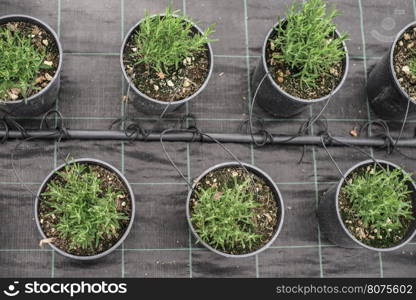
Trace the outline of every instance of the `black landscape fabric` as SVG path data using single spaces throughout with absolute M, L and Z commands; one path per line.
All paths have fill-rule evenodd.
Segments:
M 324 190 L 340 179 L 338 174 L 321 147 L 307 147 L 303 163 L 298 164 L 302 147 L 268 146 L 259 148 L 248 145 L 226 144 L 241 160 L 255 165 L 269 174 L 281 190 L 286 207 L 284 227 L 272 247 L 259 255 L 241 259 L 227 259 L 214 254 L 197 244 L 188 229 L 185 216 L 187 186 L 165 158 L 159 143 L 70 140 L 60 144 L 61 152 L 79 158 L 89 157 L 103 160 L 120 169 L 131 183 L 136 196 L 136 219 L 132 230 L 122 247 L 103 259 L 90 263 L 75 262 L 59 255 L 47 247 L 39 248 L 40 235 L 35 225 L 33 211 L 34 199 L 13 174 L 10 155 L 18 142 L 12 141 L 0 146 L 0 277 L 7 277 L 226 277 L 416 277 L 416 244 L 412 243 L 395 252 L 382 254 L 362 249 L 355 250 L 338 248 L 321 236 L 315 212 L 318 199 Z M 118 53 L 125 33 L 144 16 L 145 8 L 152 13 L 162 12 L 169 1 L 155 0 L 0 0 L 0 15 L 16 13 L 34 16 L 50 24 L 60 36 L 64 51 L 61 91 L 57 107 L 65 117 L 66 125 L 72 129 L 107 129 L 123 112 L 121 101 L 124 88 Z M 245 130 L 242 125 L 247 116 L 250 93 L 249 81 L 258 62 L 266 33 L 284 11 L 290 0 L 174 0 L 173 5 L 201 23 L 202 29 L 213 22 L 217 24 L 215 36 L 219 41 L 213 44 L 215 66 L 213 75 L 206 89 L 179 112 L 169 115 L 164 127 L 173 125 L 187 110 L 198 118 L 198 127 L 207 132 L 241 133 Z M 324 114 L 333 135 L 349 136 L 351 130 L 376 117 L 369 109 L 365 93 L 366 75 L 385 52 L 401 28 L 415 19 L 415 2 L 411 0 L 332 0 L 344 14 L 336 18 L 339 30 L 349 32 L 350 71 L 346 82 Z M 56 166 L 63 162 L 53 141 L 25 142 L 16 153 L 16 167 L 21 179 L 35 192 L 46 175 Z M 187 176 L 194 178 L 214 164 L 233 160 L 215 144 L 185 143 L 165 143 L 174 160 Z M 257 107 L 254 112 L 264 118 L 266 128 L 275 133 L 292 134 L 313 114 L 319 111 L 323 105 L 316 105 L 290 120 L 275 119 Z M 349 148 L 330 148 L 331 152 L 344 171 L 366 157 Z M 395 154 L 389 156 L 383 151 L 368 148 L 377 156 L 403 166 L 409 172 L 416 172 L 416 162 Z M 141 114 L 130 108 L 128 113 L 147 126 L 152 126 L 158 117 Z M 408 138 L 414 134 L 415 122 L 410 120 L 403 135 Z M 39 125 L 39 119 L 20 120 L 27 127 Z M 413 149 L 402 149 L 407 155 L 415 154 Z M 320 131 L 316 124 L 314 132 Z

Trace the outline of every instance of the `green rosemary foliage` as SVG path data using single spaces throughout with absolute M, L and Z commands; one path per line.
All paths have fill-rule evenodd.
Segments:
M 342 188 L 351 204 L 351 208 L 356 216 L 362 221 L 364 228 L 368 229 L 370 233 L 375 233 L 378 238 L 383 238 L 390 237 L 393 231 L 399 230 L 403 228 L 403 220 L 414 220 L 413 214 L 412 203 L 409 199 L 409 194 L 412 192 L 406 184 L 411 178 L 411 174 L 405 174 L 401 169 L 385 170 L 375 165 L 368 169 L 362 174 L 355 176 L 349 180 L 346 185 Z
M 64 171 L 57 173 L 57 178 L 48 184 L 48 192 L 43 192 L 44 202 L 51 210 L 47 215 L 59 216 L 59 222 L 54 226 L 61 238 L 68 240 L 70 249 L 75 249 L 79 248 L 92 250 L 96 249 L 101 241 L 117 237 L 117 230 L 120 229 L 120 221 L 129 219 L 128 217 L 117 211 L 116 200 L 122 193 L 113 191 L 111 186 L 103 187 L 103 180 L 86 164 L 73 163 L 66 166 Z
M 291 76 L 300 77 L 301 87 L 317 87 L 316 80 L 322 76 L 330 76 L 330 69 L 342 60 L 346 53 L 342 44 L 349 36 L 343 32 L 338 38 L 335 34 L 336 26 L 332 20 L 341 13 L 334 8 L 328 13 L 325 0 L 309 0 L 302 3 L 296 1 L 287 9 L 285 21 L 279 23 L 276 29 L 276 37 L 270 41 L 278 51 L 273 53 L 273 58 L 279 60 L 283 60 L 291 69 L 297 72 Z
M 416 76 L 416 52 L 412 54 L 412 56 L 409 61 L 409 65 L 411 73 Z
M 196 192 L 197 197 L 197 201 L 193 208 L 191 216 L 191 221 L 201 240 L 215 248 L 225 251 L 239 247 L 250 250 L 257 241 L 262 237 L 254 232 L 254 228 L 255 214 L 254 209 L 260 205 L 254 199 L 254 194 L 250 187 L 253 182 L 249 179 L 241 183 L 237 183 L 237 177 L 234 177 L 234 186 L 221 189 L 215 187 L 211 187 L 207 189 L 201 189 Z
M 18 32 L 13 32 L 7 27 L 0 27 L 0 101 L 5 101 L 10 99 L 9 93 L 11 89 L 19 89 L 22 95 L 26 98 L 30 89 L 36 89 L 35 84 L 35 80 L 41 69 L 48 69 L 49 67 L 43 63 L 46 56 L 46 51 L 39 49 L 32 44 L 32 40 L 30 36 L 25 36 Z
M 186 16 L 180 16 L 178 11 L 172 11 L 170 6 L 166 8 L 164 16 L 159 15 L 152 17 L 147 12 L 143 22 L 140 24 L 140 28 L 133 36 L 134 46 L 138 50 L 130 54 L 133 61 L 135 61 L 135 65 L 145 64 L 158 72 L 169 74 L 174 66 L 176 70 L 180 63 L 188 57 L 193 57 L 195 52 L 204 51 L 206 44 L 215 40 L 208 38 L 214 31 L 214 24 L 208 27 L 203 34 L 192 32 L 193 25 L 187 20 L 191 20 Z

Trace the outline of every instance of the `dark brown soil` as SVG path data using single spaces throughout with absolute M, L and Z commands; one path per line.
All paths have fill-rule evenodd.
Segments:
M 393 59 L 394 69 L 396 73 L 396 76 L 401 86 L 406 92 L 410 97 L 416 100 L 416 74 L 413 74 L 410 70 L 409 62 L 411 58 L 416 56 L 416 27 L 412 27 L 404 33 L 402 37 L 398 41 L 395 46 Z
M 242 247 L 236 247 L 233 249 L 227 249 L 227 251 L 218 248 L 219 251 L 235 255 L 239 255 L 253 252 L 259 249 L 269 242 L 275 233 L 279 224 L 280 216 L 278 204 L 272 189 L 262 178 L 252 173 L 249 174 L 253 179 L 257 192 L 257 196 L 256 201 L 262 205 L 255 209 L 256 215 L 255 220 L 254 218 L 255 229 L 254 233 L 258 234 L 262 236 L 261 240 L 250 250 Z M 240 183 L 244 182 L 249 176 L 246 170 L 240 167 L 226 167 L 217 169 L 205 176 L 197 185 L 196 190 L 205 189 L 212 187 L 228 187 L 232 188 L 234 185 L 233 177 L 237 176 L 239 184 Z M 190 211 L 192 215 L 193 208 L 198 201 L 195 191 L 191 196 L 190 207 Z
M 169 102 L 179 101 L 189 97 L 199 90 L 204 83 L 208 76 L 210 67 L 210 62 L 208 46 L 205 51 L 193 53 L 192 57 L 189 57 L 179 64 L 179 68 L 170 70 L 169 74 L 159 73 L 149 66 L 145 64 L 135 65 L 131 58 L 131 54 L 133 53 L 136 46 L 133 41 L 133 37 L 136 32 L 133 32 L 126 44 L 123 54 L 123 59 L 125 70 L 137 89 L 151 98 L 162 101 Z
M 328 95 L 338 86 L 342 79 L 344 74 L 344 65 L 342 61 L 337 64 L 330 70 L 330 74 L 324 74 L 316 81 L 317 88 L 301 87 L 301 83 L 299 77 L 295 77 L 292 75 L 299 73 L 299 70 L 293 69 L 284 61 L 273 59 L 273 54 L 281 52 L 281 49 L 272 49 L 270 40 L 266 49 L 266 60 L 270 74 L 277 84 L 287 93 L 295 97 L 306 100 L 311 100 L 324 97 Z M 275 32 L 271 35 L 271 39 L 275 38 L 277 33 Z
M 51 212 L 50 207 L 44 204 L 43 201 L 52 201 L 45 197 L 40 197 L 38 211 L 41 227 L 47 238 L 53 238 L 52 244 L 58 248 L 68 253 L 78 256 L 92 256 L 103 252 L 111 248 L 122 237 L 130 222 L 130 220 L 120 220 L 120 229 L 119 229 L 116 236 L 111 239 L 106 240 L 100 243 L 94 250 L 95 251 L 80 248 L 76 249 L 69 249 L 69 245 L 68 240 L 61 238 L 55 229 L 55 225 L 58 224 L 61 216 L 53 216 L 47 214 Z M 124 196 L 117 199 L 117 210 L 127 216 L 131 218 L 132 212 L 132 205 L 130 196 L 127 188 L 121 179 L 112 171 L 99 165 L 94 164 L 90 164 L 93 172 L 103 180 L 102 189 L 105 190 L 111 185 L 114 192 L 121 192 Z M 64 184 L 60 178 L 55 175 L 50 180 L 50 182 L 54 181 L 61 184 Z M 48 192 L 48 188 L 45 184 L 45 188 L 42 192 Z
M 0 26 L 0 28 L 9 28 L 13 32 L 18 32 L 26 36 L 30 35 L 32 38 L 32 44 L 41 50 L 46 50 L 46 54 L 45 61 L 50 62 L 52 68 L 40 70 L 40 73 L 35 77 L 34 81 L 36 89 L 30 89 L 26 98 L 27 98 L 36 94 L 49 85 L 57 70 L 59 65 L 59 50 L 52 34 L 48 32 L 40 26 L 31 23 L 23 22 L 10 22 Z M 18 99 L 7 99 L 4 101 L 12 101 L 24 99 L 24 96 L 18 91 L 15 93 Z
M 389 248 L 399 244 L 407 234 L 413 220 L 408 220 L 404 218 L 401 221 L 403 228 L 392 231 L 389 238 L 378 239 L 372 228 L 365 227 L 359 217 L 357 216 L 355 211 L 351 209 L 351 204 L 346 194 L 341 187 L 339 198 L 339 206 L 341 217 L 345 225 L 353 236 L 366 245 L 377 248 Z M 367 172 L 367 168 L 373 168 L 373 166 L 367 165 L 357 169 L 356 171 L 350 174 L 346 180 L 347 182 Z M 412 203 L 412 198 L 410 194 L 408 201 Z

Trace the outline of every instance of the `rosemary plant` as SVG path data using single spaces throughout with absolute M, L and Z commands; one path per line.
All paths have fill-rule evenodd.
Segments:
M 290 76 L 299 77 L 301 87 L 317 87 L 317 79 L 323 76 L 330 76 L 330 70 L 343 59 L 346 53 L 343 47 L 343 42 L 348 38 L 348 34 L 342 33 L 339 37 L 335 35 L 336 26 L 332 20 L 341 13 L 334 8 L 328 12 L 325 0 L 309 0 L 301 3 L 295 0 L 286 13 L 286 19 L 280 22 L 276 29 L 276 36 L 271 39 L 272 47 L 277 50 L 273 54 L 273 58 L 277 60 L 282 60 L 295 72 Z
M 404 228 L 406 221 L 414 220 L 412 202 L 410 196 L 411 191 L 407 184 L 411 179 L 411 175 L 404 173 L 401 169 L 383 170 L 379 166 L 375 165 L 366 169 L 365 172 L 353 176 L 342 189 L 345 193 L 349 201 L 351 210 L 358 219 L 358 224 L 362 224 L 363 228 L 370 234 L 380 239 L 387 238 L 400 232 Z
M 409 64 L 410 70 L 412 75 L 416 76 L 416 51 L 414 54 L 413 52 L 411 59 L 410 57 Z
M 0 30 L 0 101 L 7 101 L 11 99 L 11 94 L 21 94 L 25 98 L 26 98 L 30 90 L 39 89 L 35 87 L 35 80 L 41 69 L 46 69 L 50 68 L 49 66 L 44 64 L 46 53 L 45 49 L 40 49 L 33 45 L 32 40 L 30 36 L 26 36 L 17 31 L 12 31 L 8 26 L 2 26 Z
M 226 252 L 239 247 L 243 249 L 252 249 L 253 245 L 261 239 L 260 235 L 254 232 L 255 224 L 255 213 L 254 209 L 260 205 L 255 200 L 255 196 L 251 188 L 252 181 L 248 179 L 241 183 L 239 183 L 236 177 L 233 177 L 234 185 L 231 187 L 210 187 L 206 189 L 200 188 L 196 193 L 197 201 L 192 210 L 191 221 L 201 240 L 215 248 Z
M 135 63 L 135 65 L 144 64 L 158 72 L 168 74 L 173 71 L 173 67 L 177 68 L 182 61 L 187 58 L 193 57 L 194 53 L 205 50 L 205 45 L 213 40 L 208 37 L 213 33 L 214 25 L 209 26 L 202 34 L 193 31 L 193 26 L 188 17 L 179 15 L 179 11 L 173 11 L 170 6 L 166 8 L 165 15 L 149 16 L 147 11 L 143 22 L 140 24 L 140 28 L 133 36 L 135 51 L 130 54 L 131 58 Z
M 42 194 L 44 198 L 44 202 L 50 210 L 48 214 L 59 218 L 59 222 L 54 225 L 61 238 L 68 240 L 70 249 L 75 249 L 79 248 L 93 250 L 97 248 L 101 241 L 117 237 L 117 232 L 120 228 L 120 221 L 129 219 L 127 216 L 117 210 L 117 198 L 122 194 L 119 192 L 115 192 L 111 185 L 104 184 L 102 179 L 92 170 L 90 166 L 85 164 L 74 163 L 66 166 L 64 170 L 58 173 L 56 178 L 50 182 L 47 187 L 47 191 Z

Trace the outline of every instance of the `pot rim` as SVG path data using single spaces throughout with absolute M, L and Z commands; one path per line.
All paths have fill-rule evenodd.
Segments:
M 271 246 L 278 236 L 283 226 L 285 210 L 283 201 L 281 193 L 279 189 L 275 183 L 270 176 L 260 169 L 252 165 L 246 163 L 232 162 L 225 162 L 223 163 L 217 164 L 205 170 L 194 182 L 191 189 L 188 193 L 186 204 L 186 216 L 188 224 L 195 238 L 205 247 L 215 253 L 225 257 L 232 258 L 240 258 L 249 257 L 258 254 L 262 252 Z M 240 166 L 242 165 L 245 167 L 251 172 L 260 177 L 272 188 L 277 195 L 279 199 L 275 199 L 280 209 L 280 214 L 279 223 L 275 232 L 270 240 L 265 245 L 258 249 L 254 251 L 249 253 L 236 255 L 223 252 L 216 249 L 200 239 L 191 221 L 191 216 L 189 204 L 190 204 L 190 200 L 197 183 L 208 174 L 215 170 L 229 166 L 229 167 Z
M 374 161 L 370 159 L 366 160 L 358 163 L 351 167 L 348 171 L 344 173 L 344 177 L 340 179 L 337 185 L 335 201 L 336 201 L 335 206 L 338 219 L 345 233 L 354 241 L 361 246 L 367 249 L 380 252 L 387 252 L 396 250 L 404 246 L 414 238 L 416 234 L 416 229 L 413 229 L 413 233 L 409 234 L 408 238 L 404 239 L 398 244 L 394 246 L 386 248 L 378 248 L 370 246 L 360 241 L 352 234 L 350 232 L 343 222 L 339 208 L 339 196 L 341 189 L 344 184 L 346 178 L 357 169 L 363 166 L 368 165 L 374 163 Z M 404 169 L 397 165 L 391 162 L 384 160 L 376 159 L 377 162 L 400 170 L 405 174 L 408 174 Z M 413 191 L 416 192 L 416 187 L 415 183 L 412 178 L 410 181 L 413 187 Z
M 345 62 L 345 66 L 343 75 L 341 80 L 335 89 L 332 90 L 328 95 L 315 99 L 303 99 L 292 95 L 288 93 L 279 86 L 270 74 L 268 64 L 267 66 L 266 56 L 267 44 L 271 36 L 280 22 L 284 22 L 287 20 L 284 18 L 279 19 L 268 32 L 262 46 L 262 54 L 261 58 L 263 67 L 267 74 L 267 77 L 273 86 L 275 88 L 287 98 L 295 102 L 298 102 L 306 104 L 311 104 L 321 102 L 326 100 L 332 96 L 333 97 L 340 89 L 344 84 L 348 76 L 349 68 L 349 55 L 347 47 L 345 41 L 343 41 L 343 47 L 346 53 L 344 58 Z M 337 36 L 341 36 L 336 28 L 335 32 Z
M 394 81 L 397 89 L 398 89 L 402 96 L 409 100 L 414 104 L 416 104 L 416 100 L 409 96 L 409 95 L 404 89 L 398 80 L 394 66 L 394 54 L 396 46 L 398 42 L 407 30 L 411 28 L 412 27 L 416 27 L 416 21 L 413 21 L 405 26 L 396 36 L 396 37 L 390 48 L 389 59 L 389 67 Z
M 135 198 L 134 193 L 129 183 L 123 174 L 117 169 L 108 163 L 101 160 L 89 158 L 82 158 L 78 159 L 75 159 L 67 163 L 62 164 L 49 173 L 44 180 L 41 185 L 37 193 L 35 201 L 35 221 L 38 229 L 43 239 L 46 239 L 47 237 L 43 231 L 39 219 L 38 208 L 40 200 L 40 196 L 45 186 L 54 175 L 68 164 L 79 163 L 90 163 L 104 167 L 118 175 L 119 177 L 126 187 L 130 197 L 131 205 L 131 214 L 129 224 L 123 234 L 117 242 L 110 248 L 103 252 L 94 255 L 88 256 L 80 256 L 68 253 L 62 250 L 51 243 L 48 244 L 53 250 L 66 257 L 78 260 L 85 261 L 93 260 L 101 258 L 111 253 L 122 244 L 130 232 L 134 222 L 135 212 Z
M 123 60 L 124 52 L 127 42 L 133 33 L 141 24 L 146 18 L 143 18 L 133 26 L 130 29 L 124 38 L 121 48 L 120 53 L 120 60 L 121 68 L 124 78 L 129 84 L 131 89 L 141 97 L 152 102 L 165 106 L 170 105 L 175 106 L 180 105 L 189 101 L 201 93 L 205 89 L 208 84 L 213 72 L 214 62 L 214 57 L 212 47 L 210 42 L 206 44 L 208 49 L 210 65 L 208 74 L 204 82 L 201 86 L 197 91 L 191 95 L 181 100 L 170 102 L 163 101 L 152 98 L 139 90 L 132 81 L 130 77 L 126 72 Z M 194 28 L 200 33 L 202 34 L 203 32 L 200 27 L 190 20 L 186 19 L 187 22 L 191 23 Z M 154 14 L 149 17 L 151 18 L 162 16 L 166 15 L 162 13 L 160 14 Z M 178 15 L 173 14 L 173 16 L 178 17 Z
M 15 100 L 10 101 L 0 102 L 0 105 L 17 104 L 24 102 L 28 103 L 30 101 L 41 96 L 47 92 L 53 85 L 57 80 L 60 75 L 62 67 L 63 61 L 63 50 L 58 36 L 51 26 L 39 19 L 34 17 L 22 14 L 9 14 L 11 15 L 0 16 L 0 24 L 4 24 L 8 22 L 14 21 L 18 21 L 40 25 L 43 29 L 47 31 L 52 35 L 55 40 L 56 45 L 58 49 L 59 55 L 59 61 L 57 69 L 54 76 L 47 86 L 35 94 L 25 99 Z

